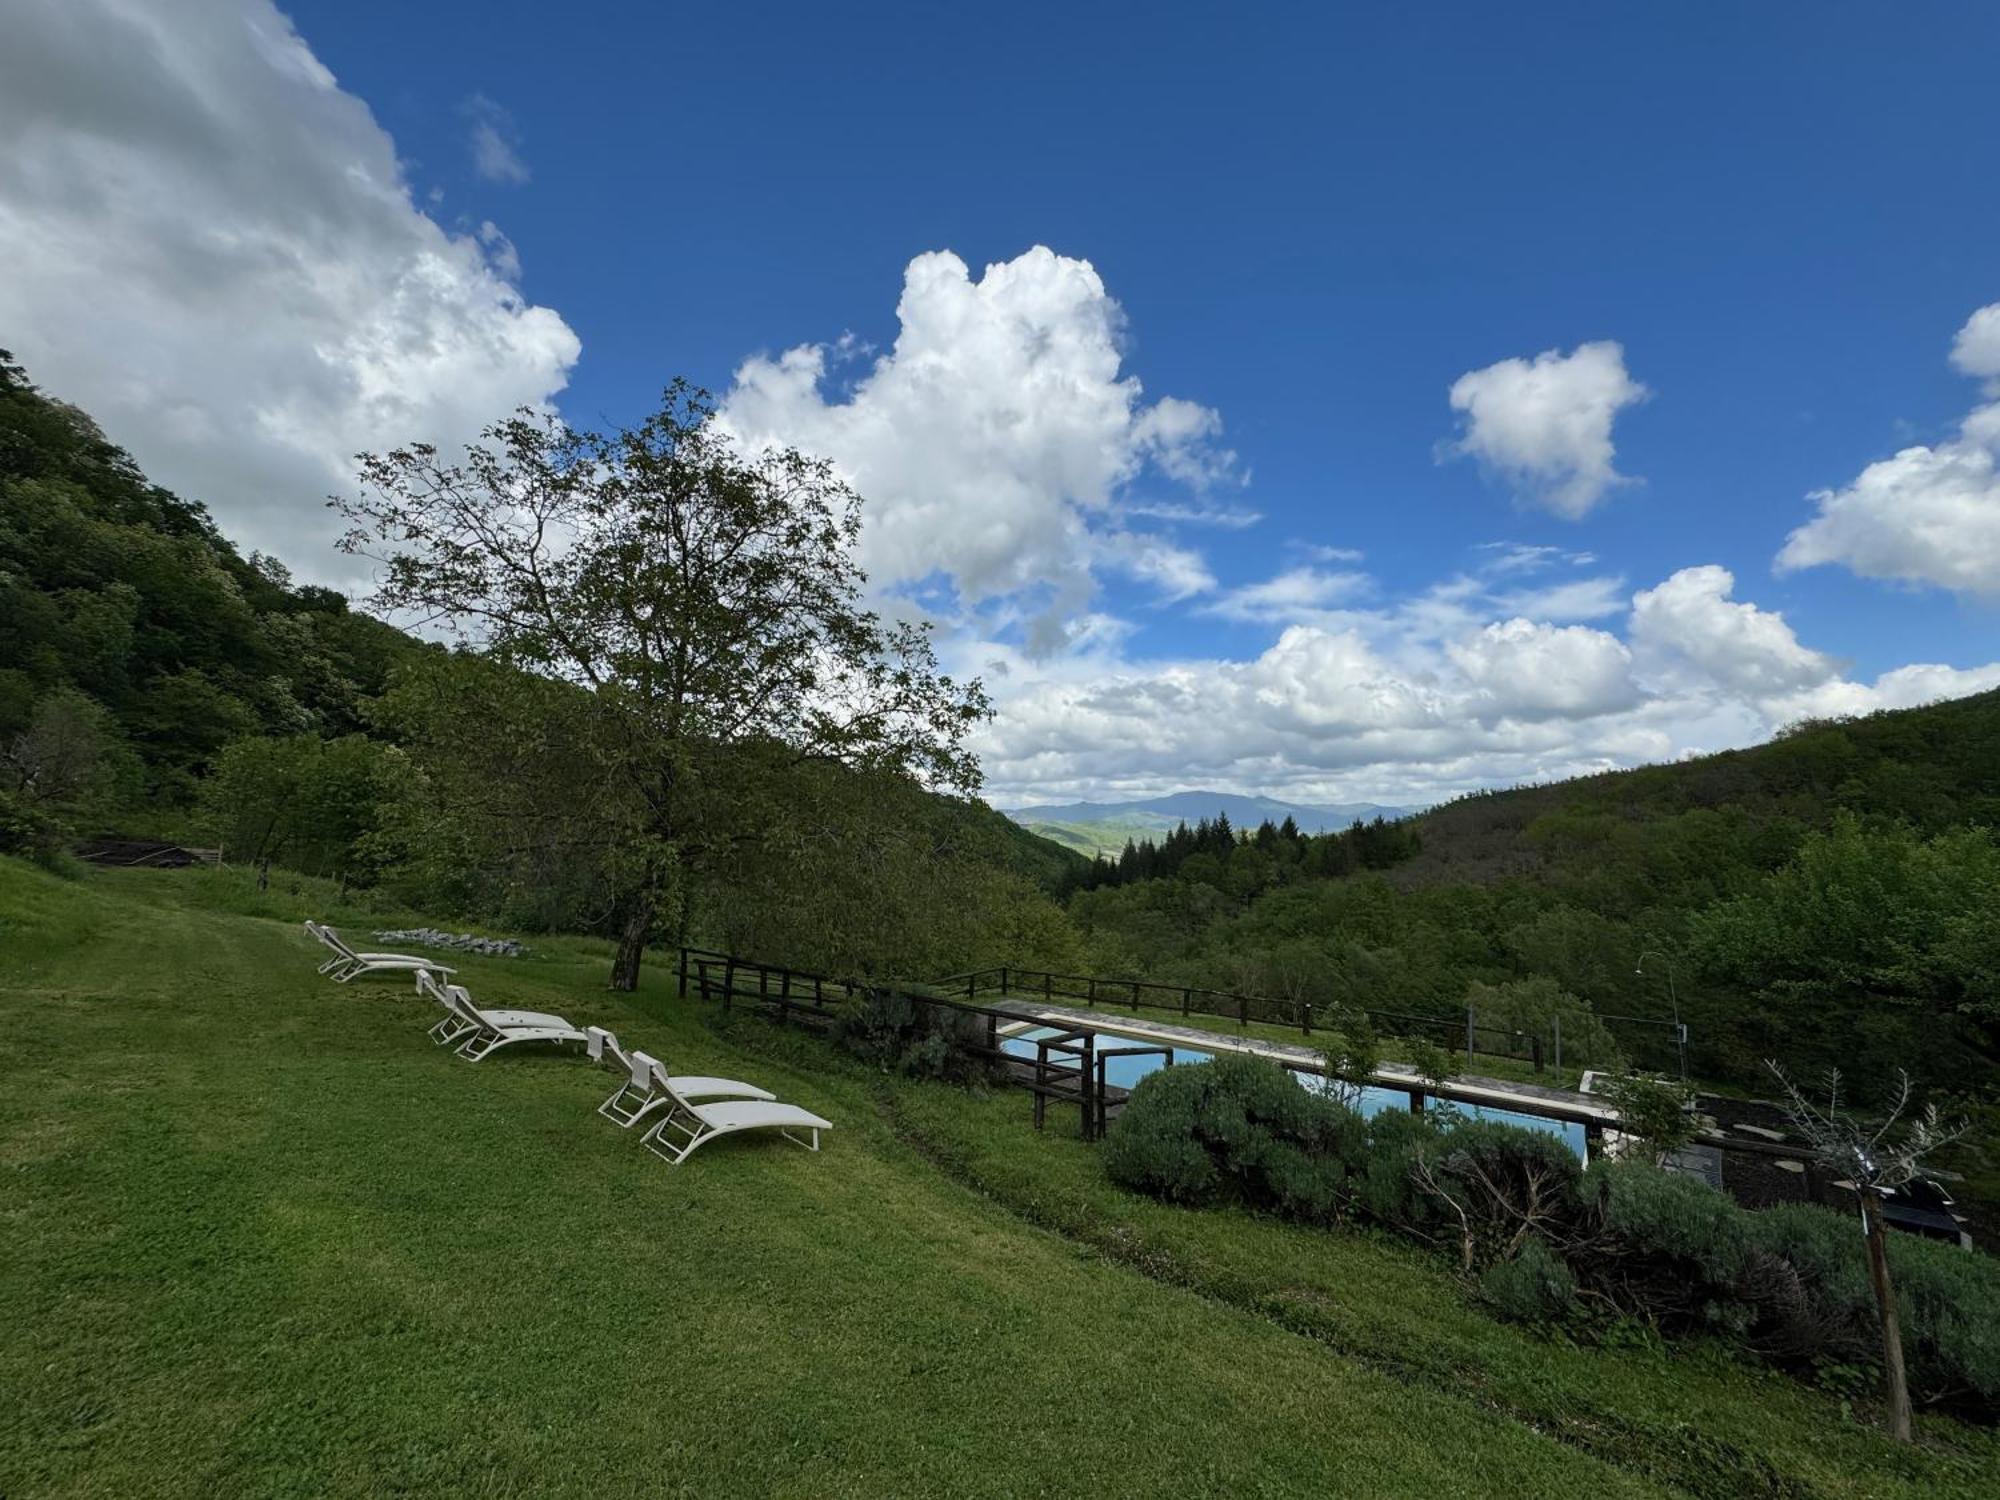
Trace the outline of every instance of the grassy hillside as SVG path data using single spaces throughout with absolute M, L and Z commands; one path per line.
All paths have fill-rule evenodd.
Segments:
M 0 1492 L 23 1495 L 666 1494 L 1155 1493 L 1911 1496 L 1975 1494 L 1991 1439 L 1941 1422 L 1909 1453 L 1842 1417 L 1837 1400 L 1713 1359 L 1554 1345 L 1476 1314 L 1434 1262 L 1403 1248 L 1228 1215 L 1179 1213 L 1109 1190 L 1082 1142 L 1029 1130 L 1025 1095 L 976 1096 L 895 1081 L 754 1021 L 720 1032 L 653 977 L 635 997 L 604 992 L 599 945 L 559 940 L 528 960 L 464 960 L 478 996 L 605 1023 L 684 1070 L 753 1078 L 838 1123 L 818 1157 L 776 1140 L 721 1143 L 674 1171 L 592 1113 L 612 1080 L 573 1057 L 506 1054 L 472 1067 L 427 1043 L 424 1012 L 402 982 L 329 983 L 292 919 L 328 898 L 286 879 L 261 894 L 233 877 L 120 872 L 70 884 L 0 859 L 0 1000 L 18 1020 L 0 1041 L 0 1156 L 8 1169 L 7 1254 L 0 1258 Z

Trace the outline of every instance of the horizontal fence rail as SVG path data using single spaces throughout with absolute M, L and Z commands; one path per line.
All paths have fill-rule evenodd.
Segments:
M 1122 1056 L 1159 1055 L 1173 1066 L 1172 1048 L 1076 1027 L 1041 1037 L 1011 1038 L 1036 1048 L 1032 1056 L 1005 1050 L 1000 1028 L 1048 1024 L 1029 1012 L 979 1003 L 981 993 L 1023 1000 L 1093 998 L 1104 1004 L 1113 989 L 1124 991 L 1131 1007 L 1176 1010 L 1180 1005 L 1149 1005 L 1144 996 L 1155 991 L 1188 998 L 1185 1015 L 1236 1015 L 1241 1011 L 1200 1009 L 1193 1000 L 1207 996 L 1238 1002 L 1258 999 L 1232 993 L 1125 980 L 1097 979 L 1098 993 L 1091 997 L 1090 978 L 997 966 L 925 985 L 842 980 L 710 950 L 680 948 L 679 971 L 683 994 L 730 1009 L 741 1002 L 775 1011 L 779 1023 L 830 1031 L 840 1004 L 886 990 L 902 993 L 914 1006 L 946 1010 L 984 1022 L 956 1040 L 966 1052 L 995 1064 L 1004 1080 L 1035 1095 L 1034 1124 L 1041 1129 L 1050 1103 L 1079 1107 L 1082 1138 L 1098 1139 L 1126 1094 L 1105 1077 L 1109 1061 Z M 1614 1109 L 1570 1105 L 1554 1099 L 1494 1098 L 1490 1089 L 1378 1072 L 1367 1086 L 1407 1094 L 1412 1112 L 1421 1112 L 1428 1101 L 1505 1109 L 1583 1128 L 1590 1157 L 1599 1153 L 1606 1128 L 1617 1128 Z M 1789 1144 L 1747 1140 L 1704 1128 L 1694 1142 L 1729 1153 L 1804 1161 L 1809 1185 L 1815 1174 L 1810 1151 Z M 1467 1027 L 1455 1019 L 1370 1010 L 1369 1019 L 1448 1028 L 1462 1041 Z M 1599 1017 L 1665 1030 L 1684 1049 L 1688 1029 L 1680 1023 L 1649 1018 Z M 1473 1033 L 1520 1039 L 1523 1033 L 1473 1027 Z M 1081 997 L 1060 987 L 1065 981 L 1086 986 Z M 1324 1073 L 1312 1064 L 1287 1064 L 1297 1072 Z
M 948 977 L 935 983 L 940 990 L 963 991 L 968 1000 L 984 993 L 1057 1001 L 1079 1000 L 1090 1006 L 1177 1012 L 1184 1017 L 1210 1016 L 1295 1029 L 1307 1037 L 1344 1014 L 1363 1014 L 1375 1029 L 1398 1036 L 1420 1036 L 1452 1050 L 1530 1061 L 1538 1073 L 1545 1067 L 1544 1039 L 1537 1033 L 1479 1025 L 1469 1008 L 1464 1019 L 1365 1009 L 1315 1007 L 1312 1002 L 1129 979 L 1073 975 L 1003 966 Z

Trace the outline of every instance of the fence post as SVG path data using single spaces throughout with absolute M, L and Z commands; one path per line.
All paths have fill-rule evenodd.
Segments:
M 733 998 L 735 959 L 731 957 L 726 960 L 723 989 L 723 1009 L 728 1010 L 733 1009 Z
M 678 983 L 682 998 L 686 997 L 689 955 L 688 949 L 683 945 L 679 950 L 678 975 Z
M 1247 1025 L 1247 997 L 1241 994 L 1237 995 L 1238 1003 L 1238 1011 L 1239 1027 Z
M 1003 965 L 1000 969 L 1000 992 L 1003 997 L 1009 995 L 1009 972 L 1008 967 Z
M 969 973 L 966 977 L 966 997 L 969 1001 L 975 997 L 975 976 Z
M 1184 987 L 1182 1001 L 1182 1013 L 1185 1018 L 1191 1013 L 1191 988 Z
M 1088 977 L 1087 982 L 1087 1003 L 1093 1006 L 1096 1004 L 1096 977 Z
M 1136 1015 L 1142 1006 L 1141 995 L 1141 982 L 1134 981 L 1132 985 L 1132 992 L 1131 1005 Z
M 1419 1115 L 1423 1114 L 1425 1109 L 1423 1089 L 1419 1086 L 1412 1086 L 1410 1093 L 1410 1112 Z
M 1302 1030 L 1305 1035 L 1310 1035 L 1312 1031 L 1312 1007 L 1311 1002 L 1302 1002 Z
M 1534 1070 L 1538 1074 L 1543 1073 L 1543 1049 L 1542 1038 L 1537 1034 L 1530 1037 Z
M 1552 1062 L 1558 1072 L 1562 1069 L 1562 1047 L 1560 1015 L 1556 1014 L 1552 1020 L 1554 1057 Z
M 1466 1008 L 1466 1055 L 1470 1060 L 1476 1049 L 1474 1009 L 1469 1003 Z

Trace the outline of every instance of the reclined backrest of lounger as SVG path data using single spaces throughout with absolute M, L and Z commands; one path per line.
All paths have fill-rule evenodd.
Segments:
M 344 940 L 333 926 L 321 924 L 318 930 L 322 940 L 337 953 L 350 962 L 361 963 L 360 956 Z
M 592 1025 L 585 1028 L 587 1055 L 592 1062 L 607 1063 L 616 1070 L 628 1073 L 635 1084 L 641 1081 L 641 1071 L 634 1065 L 631 1054 L 622 1047 L 616 1034 L 603 1026 Z

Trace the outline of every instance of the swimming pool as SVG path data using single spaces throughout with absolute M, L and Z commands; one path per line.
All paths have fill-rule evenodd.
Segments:
M 1460 1103 L 1457 1110 L 1472 1118 L 1524 1127 L 1557 1136 L 1581 1159 L 1587 1159 L 1584 1130 L 1581 1125 L 1495 1107 Z M 1160 1050 L 1132 1056 L 1113 1055 L 1105 1061 L 1106 1082 L 1127 1090 L 1166 1064 Z M 1372 1086 L 1363 1088 L 1354 1106 L 1363 1117 L 1371 1117 L 1387 1108 L 1409 1109 L 1409 1094 L 1399 1089 Z M 1001 1039 L 1002 1049 L 1011 1055 L 1032 1061 L 1036 1057 L 1035 1041 L 1067 1034 L 1056 1028 L 1039 1027 Z M 1104 1032 L 1095 1033 L 1098 1050 L 1154 1046 L 1150 1041 Z M 1173 1046 L 1171 1053 L 1175 1066 L 1210 1061 L 1214 1055 L 1204 1050 Z M 1294 1078 L 1304 1087 L 1317 1090 L 1325 1081 L 1317 1074 L 1292 1069 Z

